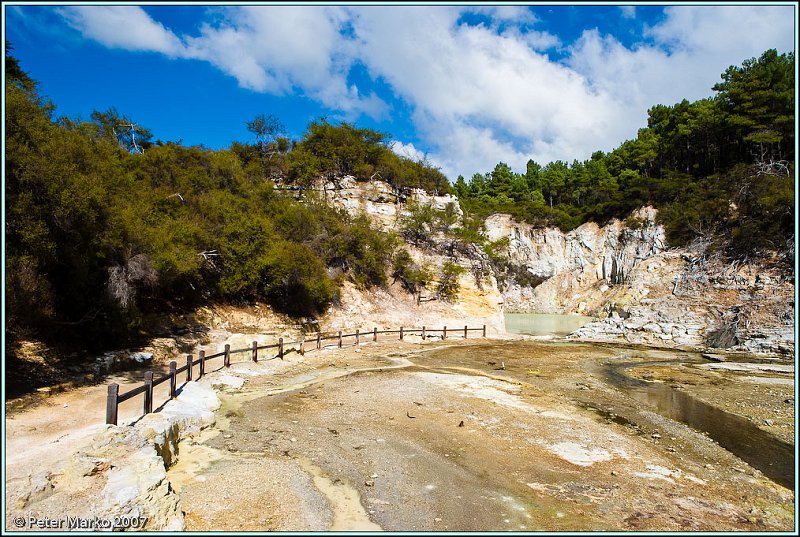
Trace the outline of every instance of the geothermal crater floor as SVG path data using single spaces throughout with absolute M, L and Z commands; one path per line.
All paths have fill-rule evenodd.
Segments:
M 619 346 L 537 341 L 416 341 L 388 341 L 288 355 L 285 360 L 235 364 L 210 376 L 222 403 L 214 425 L 186 437 L 179 443 L 177 462 L 166 471 L 170 487 L 178 492 L 185 530 L 272 531 L 376 530 L 411 531 L 565 531 L 618 530 L 651 531 L 792 531 L 796 501 L 793 492 L 757 469 L 772 462 L 746 463 L 699 430 L 667 416 L 660 407 L 634 394 L 626 383 L 650 383 L 668 395 L 671 389 L 742 418 L 775 443 L 794 444 L 794 370 L 783 362 L 739 361 L 716 365 L 692 353 Z M 45 469 L 78 448 L 102 426 L 105 384 L 53 395 L 44 404 L 13 413 L 7 421 L 7 484 L 23 485 L 32 465 Z M 121 408 L 121 421 L 130 422 L 138 413 L 140 402 Z M 130 387 L 139 381 L 124 378 Z
M 231 371 L 248 379 L 242 388 L 223 389 L 217 425 L 180 445 L 180 462 L 167 473 L 180 493 L 187 530 L 344 530 L 453 531 L 666 530 L 670 531 L 789 530 L 793 527 L 794 499 L 792 491 L 771 481 L 700 432 L 665 417 L 608 381 L 602 372 L 617 361 L 665 364 L 632 370 L 631 377 L 645 375 L 651 382 L 672 382 L 673 388 L 708 396 L 729 411 L 733 400 L 739 414 L 763 421 L 765 401 L 777 405 L 766 428 L 786 438 L 794 438 L 793 407 L 783 402 L 794 391 L 787 383 L 740 381 L 732 372 L 673 363 L 682 353 L 579 344 L 535 342 L 388 342 L 310 353 L 276 375 L 247 376 L 248 363 Z M 752 377 L 752 368 L 739 368 Z

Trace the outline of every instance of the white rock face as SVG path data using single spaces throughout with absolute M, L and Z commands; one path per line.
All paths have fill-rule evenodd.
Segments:
M 199 381 L 184 384 L 178 396 L 165 404 L 161 411 L 144 416 L 132 425 L 105 425 L 95 429 L 53 465 L 54 472 L 34 471 L 23 480 L 17 479 L 10 483 L 8 500 L 16 508 L 44 512 L 79 513 L 83 517 L 114 521 L 114 517 L 127 516 L 148 519 L 143 529 L 150 531 L 180 531 L 185 527 L 180 501 L 167 479 L 166 469 L 177 460 L 179 442 L 182 435 L 202 429 L 214 423 L 214 411 L 219 408 L 221 402 L 212 388 L 216 376 L 233 377 L 230 372 L 212 372 Z M 222 382 L 231 383 L 231 378 L 223 378 Z
M 509 256 L 512 263 L 525 267 L 530 274 L 547 280 L 533 290 L 511 286 L 505 293 L 507 311 L 534 311 L 544 313 L 583 313 L 594 308 L 585 295 L 587 290 L 593 287 L 608 289 L 609 284 L 621 283 L 640 262 L 665 250 L 664 228 L 655 224 L 655 208 L 641 208 L 634 215 L 644 224 L 638 229 L 628 229 L 617 219 L 601 229 L 596 223 L 587 223 L 566 234 L 555 228 L 538 229 L 526 224 L 517 223 L 508 215 L 499 214 L 490 216 L 486 222 L 487 236 L 492 242 L 505 238 L 509 240 Z
M 584 326 L 572 335 L 579 339 L 628 342 L 666 346 L 705 347 L 723 327 L 738 323 L 731 350 L 791 354 L 794 348 L 793 321 L 794 284 L 758 265 L 743 265 L 731 269 L 719 263 L 697 264 L 695 254 L 684 249 L 667 249 L 663 227 L 655 223 L 656 210 L 646 206 L 631 215 L 638 225 L 632 230 L 616 219 L 603 228 L 589 222 L 565 234 L 554 228 L 539 229 L 516 222 L 508 215 L 493 215 L 485 222 L 489 240 L 508 239 L 510 261 L 545 281 L 534 288 L 511 285 L 503 291 L 505 311 L 566 314 L 574 313 L 597 316 L 599 321 Z

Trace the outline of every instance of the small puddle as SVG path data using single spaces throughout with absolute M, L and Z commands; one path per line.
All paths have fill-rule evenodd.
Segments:
M 606 370 L 607 380 L 633 397 L 656 409 L 659 414 L 686 424 L 699 431 L 704 432 L 721 446 L 763 473 L 767 477 L 788 488 L 793 489 L 795 481 L 795 462 L 794 447 L 771 434 L 757 427 L 746 419 L 714 407 L 682 391 L 661 383 L 642 381 L 631 377 L 624 373 L 626 368 L 650 365 L 667 365 L 681 363 L 677 361 L 667 362 L 628 362 L 609 365 Z
M 304 457 L 295 458 L 305 472 L 311 475 L 314 485 L 326 498 L 330 503 L 333 514 L 333 520 L 329 531 L 382 531 L 381 527 L 370 520 L 368 515 L 361 503 L 358 491 L 350 485 L 339 480 L 333 481 L 324 474 L 323 470 Z

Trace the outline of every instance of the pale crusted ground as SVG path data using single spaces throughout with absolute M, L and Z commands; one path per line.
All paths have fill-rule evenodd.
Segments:
M 793 527 L 794 496 L 700 434 L 661 416 L 606 383 L 601 374 L 603 363 L 629 351 L 612 347 L 551 343 L 430 341 L 422 346 L 413 335 L 404 342 L 393 340 L 287 356 L 286 361 L 235 364 L 227 387 L 219 388 L 223 404 L 214 427 L 181 442 L 178 463 L 167 474 L 180 495 L 187 530 L 251 530 L 268 531 L 374 529 L 399 530 L 494 530 L 787 531 Z M 7 422 L 7 482 L 23 480 L 32 458 L 29 446 L 38 446 L 33 458 L 42 466 L 75 448 L 103 419 L 105 384 L 55 395 L 44 405 L 13 415 Z M 651 351 L 647 359 L 674 359 L 674 353 Z M 131 417 L 138 411 L 137 404 L 122 413 Z M 615 412 L 614 420 L 592 408 Z
M 477 347 L 455 346 L 436 353 L 421 353 L 414 343 L 386 343 L 311 357 L 296 370 L 285 370 L 291 377 L 253 377 L 247 385 L 250 396 L 236 399 L 217 435 L 203 443 L 223 458 L 225 471 L 235 474 L 251 467 L 253 481 L 274 482 L 297 460 L 310 461 L 328 480 L 359 492 L 363 515 L 386 530 L 407 531 L 468 530 L 584 530 L 701 531 L 791 529 L 793 498 L 791 492 L 773 483 L 704 436 L 645 409 L 587 372 L 586 364 L 615 356 L 613 350 L 576 345 L 529 344 L 524 353 L 509 354 L 505 344 Z M 231 514 L 238 519 L 249 517 L 248 491 L 218 478 L 217 462 L 207 470 L 182 477 L 182 497 L 189 530 L 209 527 L 193 521 L 203 513 L 203 498 L 212 491 L 230 493 Z M 262 502 L 286 501 L 302 507 L 305 495 L 280 486 Z M 631 421 L 627 426 L 610 421 L 587 408 L 591 404 L 614 409 Z M 287 530 L 287 514 L 276 514 L 274 519 L 248 529 Z M 400 367 L 405 359 L 418 366 L 392 369 L 387 357 Z M 280 466 L 251 465 L 263 457 Z M 293 529 L 309 528 L 298 516 Z M 486 357 L 483 367 L 476 367 L 476 355 Z M 368 365 L 372 371 L 343 374 Z M 333 505 L 337 493 L 329 491 L 328 504 Z M 245 528 L 226 524 L 219 528 Z

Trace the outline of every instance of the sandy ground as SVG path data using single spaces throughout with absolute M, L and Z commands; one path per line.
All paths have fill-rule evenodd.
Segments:
M 790 531 L 794 526 L 794 492 L 773 482 L 699 432 L 663 416 L 608 382 L 603 371 L 617 361 L 675 360 L 676 352 L 643 351 L 569 343 L 448 341 L 444 342 L 381 342 L 286 357 L 288 364 L 269 375 L 253 375 L 263 364 L 234 364 L 231 373 L 247 378 L 243 388 L 224 388 L 216 426 L 181 442 L 178 463 L 167 472 L 173 487 L 180 493 L 187 530 L 274 531 L 365 530 L 422 531 L 500 531 L 628 530 L 647 531 Z M 23 479 L 32 459 L 43 466 L 77 446 L 103 424 L 106 384 L 54 395 L 43 405 L 7 416 L 6 480 Z M 719 403 L 741 401 L 736 413 L 782 425 L 791 422 L 758 403 L 758 394 L 738 398 L 733 392 L 740 388 L 744 395 L 754 385 L 783 394 L 784 385 L 731 380 L 727 387 L 702 380 L 734 373 L 691 368 L 696 382 L 683 382 L 684 389 L 713 401 L 716 389 L 731 394 Z M 630 373 L 674 383 L 672 366 L 652 367 Z M 122 419 L 132 419 L 139 410 L 135 402 L 121 411 Z M 761 376 L 765 373 L 741 372 L 745 376 Z

